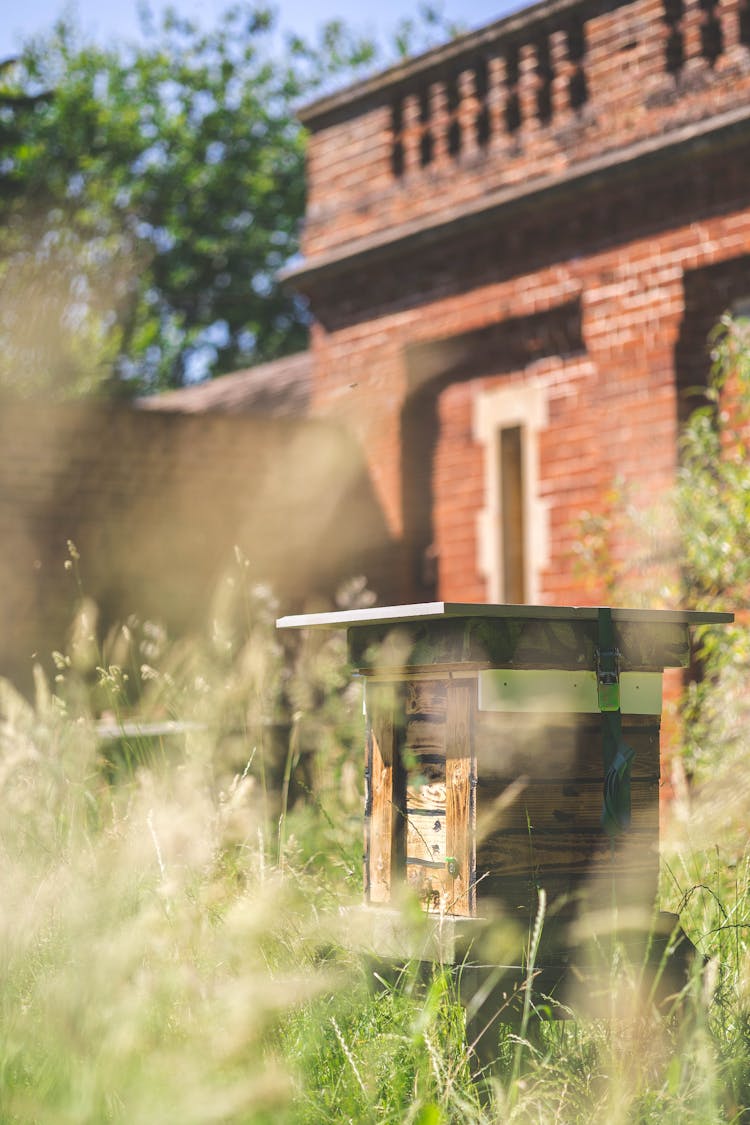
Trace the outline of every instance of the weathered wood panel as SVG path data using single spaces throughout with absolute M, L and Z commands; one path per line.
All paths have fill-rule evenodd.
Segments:
M 474 870 L 475 864 L 474 813 L 472 791 L 473 765 L 473 721 L 475 712 L 476 688 L 472 682 L 451 682 L 449 686 L 446 722 L 446 845 L 450 872 L 453 876 L 450 906 L 451 914 L 472 915 L 474 904 Z
M 560 782 L 532 779 L 513 782 L 495 778 L 484 780 L 480 778 L 477 787 L 477 833 L 481 840 L 493 833 L 510 830 L 525 832 L 530 829 L 599 828 L 603 802 L 603 783 L 601 779 L 592 780 L 570 779 Z M 657 780 L 635 780 L 631 784 L 631 829 L 659 833 L 659 789 Z
M 412 859 L 425 861 L 445 863 L 446 853 L 446 828 L 445 785 L 425 787 L 430 792 L 428 796 L 424 791 L 417 796 L 411 790 L 407 790 L 407 840 L 406 845 L 407 863 Z M 418 802 L 425 805 L 421 808 L 417 807 Z
M 599 716 L 551 716 L 540 722 L 538 716 L 493 714 L 477 713 L 477 870 L 479 911 L 493 900 L 507 912 L 535 913 L 537 888 L 544 886 L 553 917 L 586 893 L 590 907 L 608 906 L 615 892 L 618 903 L 642 906 L 647 911 L 655 895 L 658 873 L 659 724 L 652 717 L 630 716 L 623 723 L 624 740 L 635 752 L 631 777 L 631 828 L 612 844 L 600 827 L 604 780 L 601 723 Z
M 598 716 L 513 714 L 477 712 L 476 719 L 475 746 L 478 776 L 481 782 L 493 777 L 511 780 L 521 776 L 542 779 L 603 778 L 601 721 Z M 636 752 L 632 768 L 632 778 L 658 778 L 660 770 L 659 741 L 659 723 L 651 717 L 630 716 L 623 720 L 624 740 Z
M 443 679 L 427 679 L 423 680 L 408 680 L 404 682 L 405 702 L 404 710 L 407 717 L 417 715 L 436 720 L 445 720 L 447 701 L 447 681 Z
M 405 737 L 405 750 L 418 757 L 438 756 L 443 761 L 446 753 L 446 727 L 444 718 L 438 721 L 431 718 L 426 719 L 421 718 L 410 718 L 407 723 Z
M 391 686 L 371 685 L 367 689 L 367 754 L 366 777 L 367 783 L 365 819 L 365 877 L 367 898 L 372 902 L 386 902 L 390 899 L 394 850 L 394 836 L 398 830 L 397 811 L 394 806 L 394 761 L 397 755 L 394 693 Z
M 571 921 L 581 916 L 582 911 L 606 912 L 616 899 L 618 909 L 638 912 L 647 928 L 657 891 L 658 871 L 651 865 L 647 867 L 618 867 L 616 871 L 596 870 L 577 875 L 570 872 L 545 873 L 534 879 L 513 876 L 491 875 L 478 870 L 478 914 L 507 916 L 525 927 L 532 923 L 537 913 L 539 888 L 544 888 L 547 904 L 545 930 L 552 945 L 559 939 L 561 930 Z
M 577 879 L 587 874 L 617 872 L 636 869 L 645 870 L 658 864 L 658 839 L 653 832 L 630 831 L 617 838 L 613 852 L 609 838 L 600 831 L 586 829 L 578 831 L 535 831 L 527 833 L 515 832 L 497 833 L 482 840 L 477 849 L 477 868 L 480 875 L 485 871 L 495 875 L 525 876 L 543 885 L 545 877 L 569 873 Z
M 414 813 L 420 816 L 425 815 L 431 815 L 436 812 L 443 816 L 445 815 L 446 792 L 445 779 L 445 772 L 443 768 L 443 776 L 439 781 L 423 785 L 420 778 L 420 784 L 415 786 L 409 785 L 407 789 L 407 809 L 410 814 Z
M 407 860 L 406 875 L 408 885 L 418 897 L 424 908 L 431 912 L 450 911 L 449 905 L 452 893 L 452 881 L 446 867 L 445 863 L 433 864 L 417 860 Z
M 406 880 L 428 910 L 445 910 L 449 887 L 446 866 L 446 775 L 445 771 L 447 682 L 443 680 L 410 681 L 403 685 L 406 723 L 404 743 L 404 763 L 406 772 Z
M 407 681 L 401 688 L 404 693 L 404 706 L 406 725 L 404 743 L 405 764 L 409 775 L 409 785 L 439 783 L 445 781 L 446 723 L 447 684 L 446 680 Z

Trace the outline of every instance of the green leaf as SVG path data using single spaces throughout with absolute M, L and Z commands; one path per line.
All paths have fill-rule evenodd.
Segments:
M 273 13 L 263 5 L 240 3 L 221 14 L 213 27 L 204 31 L 173 8 L 151 24 L 143 44 L 104 48 L 82 41 L 73 24 L 63 21 L 28 46 L 18 67 L 0 73 L 0 110 L 6 89 L 8 126 L 3 154 L 13 174 L 0 181 L 0 386 L 33 393 L 43 387 L 61 396 L 80 393 L 77 366 L 86 355 L 85 387 L 98 371 L 101 387 L 121 383 L 137 392 L 181 383 L 199 354 L 206 360 L 203 374 L 211 375 L 289 353 L 305 346 L 308 318 L 305 306 L 277 282 L 278 271 L 296 252 L 305 196 L 303 132 L 295 116 L 299 101 L 337 82 L 348 82 L 377 59 L 376 45 L 337 19 L 324 26 L 315 44 L 296 39 L 286 51 L 273 46 Z M 226 326 L 222 346 L 208 345 L 216 324 Z M 436 29 L 432 12 L 423 18 L 432 35 Z

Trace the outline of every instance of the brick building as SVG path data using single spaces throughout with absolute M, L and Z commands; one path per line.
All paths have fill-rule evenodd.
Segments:
M 113 616 L 131 609 L 170 614 L 178 625 L 202 603 L 234 543 L 253 557 L 257 577 L 275 580 L 286 605 L 299 607 L 308 588 L 329 592 L 344 575 L 365 572 L 381 603 L 428 599 L 579 603 L 603 598 L 576 575 L 573 551 L 582 511 L 601 512 L 614 481 L 621 479 L 646 503 L 672 480 L 686 390 L 706 379 L 706 334 L 724 310 L 750 299 L 750 0 L 547 0 L 310 105 L 302 114 L 309 131 L 308 204 L 302 258 L 287 281 L 308 297 L 314 317 L 310 354 L 151 400 L 148 411 L 6 409 L 0 413 L 0 522 L 4 543 L 0 674 L 59 643 L 70 600 L 61 589 L 66 538 L 77 540 L 88 565 L 89 590 Z M 177 583 L 167 563 L 180 560 Z
M 289 283 L 308 296 L 313 311 L 311 412 L 343 421 L 361 443 L 391 535 L 406 546 L 394 568 L 387 598 L 566 602 L 596 601 L 596 589 L 581 590 L 572 551 L 582 509 L 597 512 L 615 480 L 624 480 L 645 503 L 672 480 L 686 389 L 706 379 L 706 334 L 724 310 L 750 296 L 750 0 L 547 0 L 308 106 L 302 115 L 309 132 L 308 206 L 301 263 L 287 273 Z

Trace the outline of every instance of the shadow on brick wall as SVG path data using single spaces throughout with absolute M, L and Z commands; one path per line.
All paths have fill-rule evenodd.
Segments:
M 313 596 L 329 600 L 339 583 L 354 574 L 365 574 L 372 589 L 387 596 L 397 550 L 389 536 L 359 449 L 341 429 L 325 422 L 211 414 L 195 415 L 144 412 L 121 406 L 5 404 L 0 419 L 0 598 L 0 673 L 25 686 L 36 658 L 47 666 L 52 649 L 63 647 L 78 593 L 66 565 L 68 539 L 76 544 L 84 590 L 100 607 L 103 628 L 132 614 L 162 621 L 173 634 L 189 629 L 203 621 L 217 581 L 238 548 L 249 561 L 249 579 L 269 583 L 285 608 L 300 608 Z

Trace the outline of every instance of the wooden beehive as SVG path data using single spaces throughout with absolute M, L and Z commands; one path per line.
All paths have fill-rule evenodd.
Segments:
M 552 925 L 547 926 L 547 941 L 564 945 L 561 928 L 582 911 L 613 902 L 651 911 L 656 896 L 659 864 L 659 734 L 663 669 L 685 666 L 690 656 L 689 626 L 730 621 L 733 615 L 641 610 L 431 603 L 423 605 L 286 618 L 279 625 L 347 627 L 350 661 L 365 683 L 365 897 L 373 905 L 390 903 L 406 883 L 428 912 L 460 919 L 504 915 L 527 925 L 535 916 L 540 888 L 544 888 Z M 603 813 L 605 785 L 611 785 L 614 752 L 609 725 L 614 711 L 620 737 L 633 759 L 618 775 L 619 800 L 632 814 L 614 828 Z

